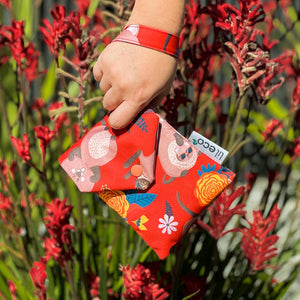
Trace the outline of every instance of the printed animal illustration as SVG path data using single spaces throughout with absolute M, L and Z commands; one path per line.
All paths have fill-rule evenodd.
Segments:
M 159 144 L 158 156 L 161 158 L 160 161 L 163 168 L 167 175 L 171 177 L 166 183 L 170 183 L 177 177 L 184 177 L 188 172 L 195 164 L 198 156 L 198 152 L 187 142 L 184 139 L 178 132 L 174 132 L 174 129 L 165 121 L 162 119 L 160 120 L 161 128 L 161 136 Z
M 61 164 L 61 165 L 69 175 L 77 184 L 80 190 L 87 192 L 91 191 L 95 183 L 100 179 L 101 175 L 100 166 L 106 164 L 116 156 L 117 150 L 117 145 L 115 140 L 115 136 L 111 135 L 107 127 L 100 123 L 99 126 L 96 126 L 83 137 L 80 147 L 77 147 L 70 150 L 66 159 Z

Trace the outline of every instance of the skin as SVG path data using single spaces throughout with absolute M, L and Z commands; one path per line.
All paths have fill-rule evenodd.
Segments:
M 103 102 L 104 108 L 111 112 L 108 120 L 112 128 L 117 129 L 125 128 L 136 116 L 139 112 L 152 102 L 159 103 L 168 93 L 173 81 L 177 63 L 175 58 L 167 54 L 158 51 L 143 47 L 122 42 L 115 42 L 108 45 L 101 53 L 93 69 L 93 73 L 96 80 L 100 82 L 100 87 L 104 95 Z M 166 31 L 175 34 L 179 34 L 183 24 L 184 8 L 184 0 L 136 0 L 131 16 L 127 24 L 139 24 Z

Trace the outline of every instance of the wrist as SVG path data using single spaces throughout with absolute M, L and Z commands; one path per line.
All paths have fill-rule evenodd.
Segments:
M 178 59 L 179 36 L 171 33 L 154 28 L 139 24 L 131 24 L 125 26 L 123 30 L 112 42 L 124 42 L 145 47 L 153 49 L 170 55 Z
M 179 35 L 183 26 L 183 22 L 173 23 L 171 22 L 173 21 L 167 22 L 166 20 L 163 22 L 154 22 L 150 20 L 148 21 L 144 18 L 130 18 L 126 24 L 126 26 L 130 25 L 134 25 L 137 24 L 141 25 L 168 32 L 175 35 Z
M 156 29 L 168 32 L 172 34 L 179 35 L 183 26 L 184 16 L 184 0 L 166 0 L 162 1 L 152 0 L 150 1 L 136 0 L 132 13 L 126 25 L 137 24 L 144 25 Z

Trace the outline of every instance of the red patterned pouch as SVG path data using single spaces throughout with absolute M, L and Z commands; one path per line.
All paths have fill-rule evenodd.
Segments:
M 127 128 L 123 130 L 111 130 L 106 117 L 96 125 L 76 143 L 61 156 L 59 160 L 61 165 L 82 192 L 97 192 L 101 199 L 124 218 L 157 254 L 162 260 L 170 253 L 170 249 L 177 243 L 188 229 L 191 222 L 213 199 L 227 187 L 235 176 L 233 172 L 223 167 L 203 153 L 155 113 L 150 109 L 142 114 Z

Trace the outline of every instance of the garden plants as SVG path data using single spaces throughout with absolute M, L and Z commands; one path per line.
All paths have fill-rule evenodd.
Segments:
M 92 67 L 102 50 L 121 30 L 131 12 L 133 0 L 75 0 L 53 5 L 49 14 L 43 15 L 46 1 L 18 0 L 0 0 L 0 283 L 0 299 L 75 299 L 273 299 L 296 299 L 300 265 L 299 205 L 300 197 L 300 5 L 290 0 L 187 0 L 184 24 L 180 37 L 180 48 L 177 73 L 171 91 L 158 108 L 159 112 L 174 128 L 187 137 L 194 130 L 228 150 L 229 154 L 224 164 L 236 173 L 234 181 L 194 220 L 190 229 L 165 260 L 161 260 L 123 219 L 94 193 L 81 193 L 59 165 L 58 157 L 106 115 L 101 103 L 103 95 L 92 75 Z

